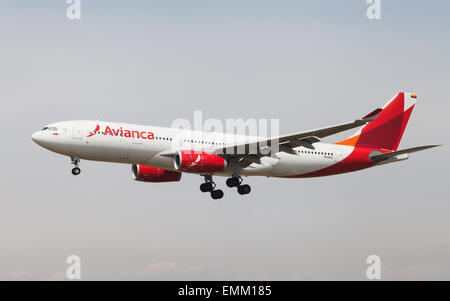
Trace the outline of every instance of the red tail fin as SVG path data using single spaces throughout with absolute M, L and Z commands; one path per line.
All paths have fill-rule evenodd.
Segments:
M 401 139 L 417 99 L 416 94 L 406 93 L 402 92 L 397 95 L 382 108 L 378 116 L 374 121 L 370 122 L 362 128 L 353 136 L 336 144 L 347 145 L 362 147 L 369 147 L 391 150 L 397 150 Z

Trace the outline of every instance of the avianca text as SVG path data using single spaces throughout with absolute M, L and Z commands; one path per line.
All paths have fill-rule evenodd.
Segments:
M 154 133 L 152 132 L 142 131 L 123 129 L 121 126 L 119 129 L 115 129 L 108 126 L 106 126 L 105 130 L 103 133 L 104 135 L 121 136 L 128 138 L 133 138 L 144 139 L 153 140 L 154 138 Z

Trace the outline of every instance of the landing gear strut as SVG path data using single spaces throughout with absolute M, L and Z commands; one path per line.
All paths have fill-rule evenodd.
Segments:
M 243 180 L 242 179 L 240 176 L 234 175 L 232 177 L 227 179 L 226 181 L 226 185 L 231 188 L 233 187 L 237 187 L 238 193 L 242 195 L 249 194 L 251 190 L 251 187 L 247 184 L 242 185 Z
M 215 189 L 216 185 L 213 181 L 211 175 L 206 175 L 205 178 L 205 183 L 202 183 L 200 186 L 200 190 L 203 192 L 210 192 L 212 198 L 215 199 L 221 199 L 224 195 L 223 191 L 219 189 Z
M 75 166 L 72 170 L 72 174 L 75 176 L 79 175 L 81 172 L 81 168 L 80 170 L 79 165 L 80 159 L 77 157 L 71 157 L 71 163 Z

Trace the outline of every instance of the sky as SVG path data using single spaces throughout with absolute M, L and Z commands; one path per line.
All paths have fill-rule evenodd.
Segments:
M 0 177 L 0 280 L 66 280 L 66 258 L 73 254 L 80 256 L 82 280 L 366 280 L 367 256 L 375 254 L 381 258 L 382 280 L 450 280 L 450 211 L 448 177 L 449 162 L 445 157 L 449 143 L 450 25 L 448 1 L 381 0 L 381 20 L 368 20 L 366 0 L 326 1 L 213 0 L 131 1 L 81 0 L 81 20 L 67 20 L 65 0 L 38 1 L 6 0 L 0 2 L 0 122 L 3 138 L 0 154 L 3 159 Z M 204 118 L 255 118 L 280 119 L 280 132 L 288 133 L 321 127 L 360 118 L 385 103 L 400 91 L 416 92 L 419 98 L 399 148 L 431 144 L 444 144 L 439 148 L 412 154 L 409 160 L 344 175 L 309 179 L 271 179 L 253 176 L 244 180 L 252 187 L 252 193 L 244 197 L 225 187 L 225 178 L 215 179 L 219 186 L 224 187 L 225 198 L 215 201 L 197 188 L 203 179 L 196 175 L 184 175 L 180 183 L 151 184 L 132 181 L 130 165 L 81 161 L 82 176 L 72 177 L 70 159 L 45 150 L 32 142 L 30 135 L 51 122 L 79 119 L 94 119 L 150 125 L 169 126 L 177 118 L 193 119 L 194 111 L 202 110 Z M 325 139 L 331 143 L 351 135 L 350 131 Z

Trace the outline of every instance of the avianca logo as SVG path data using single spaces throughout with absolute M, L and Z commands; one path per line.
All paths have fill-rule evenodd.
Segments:
M 201 159 L 201 155 L 199 154 L 197 157 L 197 158 L 194 162 L 190 163 L 188 167 L 193 167 L 197 165 L 199 163 Z
M 91 132 L 87 135 L 87 138 L 98 134 L 116 136 L 120 136 L 128 138 L 135 138 L 153 140 L 154 138 L 154 134 L 153 132 L 141 131 L 124 129 L 121 127 L 117 129 L 111 128 L 110 126 L 106 126 L 105 130 L 102 133 L 100 130 L 100 126 L 101 125 L 97 124 L 96 128 Z
M 99 132 L 100 131 L 100 127 L 97 123 L 97 125 L 94 131 L 89 133 L 90 134 L 86 137 L 90 137 L 96 135 L 98 131 Z

